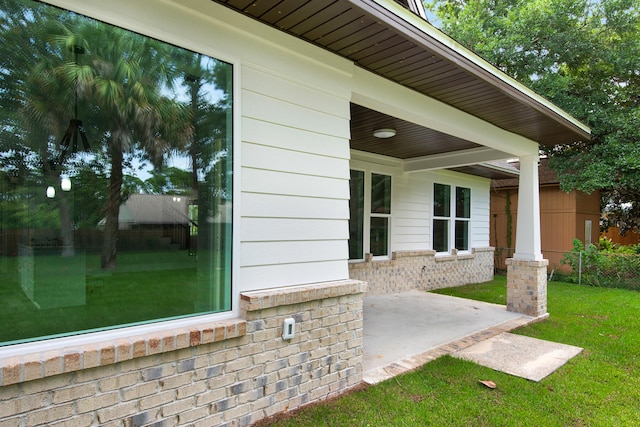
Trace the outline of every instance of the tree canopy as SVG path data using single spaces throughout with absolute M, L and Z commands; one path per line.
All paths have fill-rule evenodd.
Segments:
M 592 128 L 591 141 L 559 146 L 545 151 L 550 157 L 550 167 L 557 172 L 562 190 L 601 191 L 603 212 L 608 214 L 604 226 L 619 224 L 623 233 L 640 224 L 640 0 L 447 0 L 443 1 L 426 1 L 425 5 L 435 14 L 443 31 L 508 74 L 550 100 Z
M 0 0 L 0 45 L 3 61 L 0 85 L 0 214 L 2 225 L 14 229 L 59 229 L 65 247 L 73 246 L 73 231 L 78 229 L 103 228 L 102 268 L 115 270 L 119 227 L 119 211 L 128 196 L 136 191 L 157 194 L 189 194 L 194 201 L 198 200 L 198 190 L 205 181 L 220 188 L 226 184 L 230 103 L 230 66 L 215 59 L 132 32 L 36 2 Z M 63 178 L 71 182 L 72 195 L 68 189 L 47 196 L 42 189 L 58 185 Z M 218 193 L 227 196 L 224 189 L 217 188 Z M 184 168 L 172 166 L 172 160 Z

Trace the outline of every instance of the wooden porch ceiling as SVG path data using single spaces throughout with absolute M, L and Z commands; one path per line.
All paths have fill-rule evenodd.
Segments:
M 480 147 L 482 147 L 478 144 L 408 122 L 352 103 L 351 108 L 351 148 L 359 150 L 401 159 L 408 159 Z M 396 130 L 396 135 L 387 139 L 380 139 L 373 136 L 373 131 L 382 128 L 391 128 Z
M 425 32 L 407 20 L 389 11 L 373 0 L 213 0 L 278 29 L 307 41 L 348 59 L 363 68 L 491 123 L 503 129 L 549 146 L 589 139 L 589 132 L 539 100 L 530 96 Z M 352 148 L 404 159 L 477 147 L 478 145 L 388 116 L 357 105 L 352 105 Z M 372 127 L 381 128 L 386 120 L 398 131 L 393 144 L 371 137 Z

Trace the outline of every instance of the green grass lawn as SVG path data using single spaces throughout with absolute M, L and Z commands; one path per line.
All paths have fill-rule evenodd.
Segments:
M 113 272 L 102 272 L 99 267 L 99 255 L 94 254 L 76 259 L 50 255 L 36 256 L 30 277 L 35 276 L 33 288 L 47 288 L 46 297 L 33 303 L 22 288 L 23 274 L 17 257 L 3 259 L 0 275 L 0 324 L 4 325 L 0 330 L 0 343 L 9 344 L 38 338 L 102 329 L 221 310 L 212 304 L 208 304 L 210 283 L 209 275 L 205 280 L 199 279 L 199 266 L 196 258 L 188 255 L 187 251 L 121 253 L 118 257 L 118 270 Z M 71 280 L 78 282 L 77 287 L 68 292 L 70 296 L 68 304 L 60 295 Z M 57 303 L 49 306 L 35 304 L 57 298 Z M 78 293 L 83 293 L 79 302 L 76 297 Z M 79 267 L 71 268 L 72 264 L 83 264 Z M 73 269 L 76 275 L 70 274 Z
M 583 347 L 584 351 L 557 371 L 538 383 L 515 377 L 447 356 L 438 359 L 412 372 L 324 403 L 309 406 L 288 416 L 260 424 L 277 426 L 541 426 L 636 426 L 640 424 L 640 292 L 626 290 L 598 288 L 556 282 L 548 284 L 549 320 L 513 331 L 519 334 Z M 493 282 L 444 290 L 439 293 L 503 304 L 507 303 L 505 277 L 496 277 Z M 480 384 L 478 380 L 493 380 L 498 387 L 492 390 Z

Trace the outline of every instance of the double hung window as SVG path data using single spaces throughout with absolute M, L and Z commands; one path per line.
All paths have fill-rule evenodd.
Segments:
M 389 253 L 389 224 L 391 213 L 391 176 L 378 174 L 373 173 L 371 176 L 371 200 L 370 223 L 370 253 L 374 256 L 387 256 Z
M 382 174 L 372 173 L 368 174 L 362 171 L 351 170 L 350 190 L 349 259 L 358 260 L 364 259 L 364 253 L 370 253 L 373 257 L 389 256 L 390 236 L 391 204 L 391 176 Z
M 0 320 L 0 345 L 231 310 L 232 141 L 233 67 L 229 63 L 40 3 L 24 0 L 3 1 L 0 34 L 5 44 L 20 47 L 4 50 L 0 99 Z
M 454 187 L 455 191 L 452 194 L 452 189 L 451 185 L 435 183 L 433 193 L 433 249 L 437 252 L 450 252 L 453 248 L 463 251 L 469 250 L 469 227 L 471 216 L 471 192 L 470 188 L 460 187 Z

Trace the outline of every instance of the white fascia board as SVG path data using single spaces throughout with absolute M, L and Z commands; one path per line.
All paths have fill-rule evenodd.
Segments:
M 402 168 L 403 161 L 399 159 L 393 157 L 381 155 L 373 153 L 366 152 L 358 150 L 350 150 L 351 161 L 363 162 L 380 165 L 397 168 Z
M 382 77 L 378 76 L 359 67 L 355 67 L 354 72 L 352 97 L 351 101 L 367 108 L 429 128 L 506 153 L 505 158 L 516 157 L 538 153 L 539 147 L 537 142 L 505 130 L 442 102 L 426 96 Z
M 515 169 L 498 166 L 498 165 L 490 163 L 483 163 L 479 165 L 485 168 L 495 170 L 501 172 L 512 175 L 517 178 L 520 174 L 520 171 Z
M 480 147 L 471 149 L 445 153 L 404 161 L 403 168 L 403 172 L 414 172 L 426 170 L 460 167 L 465 166 L 474 165 L 491 161 L 509 159 L 510 155 L 500 151 L 486 147 Z
M 384 0 L 371 0 L 415 28 L 466 59 L 493 76 L 507 84 L 516 91 L 530 98 L 587 133 L 590 133 L 590 128 L 559 107 L 521 83 L 504 73 L 472 51 L 468 49 L 425 20 L 419 17 L 394 1 Z

